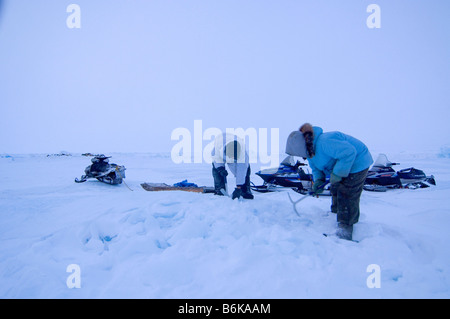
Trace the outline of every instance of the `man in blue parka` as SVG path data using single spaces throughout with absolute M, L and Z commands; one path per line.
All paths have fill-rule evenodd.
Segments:
M 360 198 L 369 167 L 373 164 L 373 159 L 366 145 L 356 138 L 340 132 L 328 132 L 324 133 L 320 127 L 314 127 L 307 123 L 300 127 L 299 131 L 294 131 L 289 135 L 286 147 L 286 154 L 307 158 L 314 177 L 313 194 L 318 194 L 322 192 L 328 176 L 331 184 L 332 203 L 331 208 L 332 212 L 337 213 L 338 228 L 337 235 L 342 238 L 352 240 L 353 225 L 358 222 L 360 213 L 359 204 Z

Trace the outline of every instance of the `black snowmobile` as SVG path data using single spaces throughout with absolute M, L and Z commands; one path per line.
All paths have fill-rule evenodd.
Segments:
M 79 179 L 75 177 L 75 183 L 81 183 L 86 181 L 90 178 L 95 178 L 101 182 L 113 185 L 121 184 L 123 179 L 125 178 L 125 167 L 113 163 L 109 164 L 109 158 L 102 154 L 103 155 L 98 155 L 91 159 L 92 164 L 85 168 L 85 174 Z
M 379 154 L 377 159 L 369 171 L 365 182 L 364 189 L 370 191 L 387 191 L 388 189 L 405 188 L 411 189 L 422 188 L 426 188 L 436 184 L 435 180 L 433 175 L 428 176 L 421 170 L 412 167 L 396 171 L 391 167 L 395 165 L 399 165 L 399 163 L 390 162 L 385 154 Z
M 258 186 L 257 186 L 252 183 L 251 189 L 258 192 L 272 192 L 290 189 L 302 194 L 308 194 L 312 191 L 313 177 L 311 173 L 306 173 L 303 167 L 308 165 L 297 160 L 296 162 L 294 156 L 287 156 L 280 164 L 279 168 L 272 168 L 261 170 L 255 173 L 257 175 L 263 179 L 263 184 Z M 329 195 L 329 185 L 325 185 L 323 195 Z

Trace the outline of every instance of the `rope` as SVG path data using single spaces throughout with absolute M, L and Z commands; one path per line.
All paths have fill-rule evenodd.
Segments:
M 122 179 L 123 182 L 130 191 L 132 191 L 134 190 L 130 188 L 125 181 L 123 176 L 121 174 L 119 170 L 119 166 L 118 165 L 115 169 L 116 171 Z

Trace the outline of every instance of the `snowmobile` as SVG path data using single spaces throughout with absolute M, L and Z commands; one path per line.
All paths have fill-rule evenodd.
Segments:
M 368 172 L 364 187 L 365 190 L 372 191 L 386 191 L 390 189 L 405 188 L 411 189 L 422 188 L 426 188 L 436 184 L 435 180 L 433 175 L 428 176 L 421 170 L 412 167 L 396 171 L 391 167 L 400 164 L 389 161 L 385 154 L 379 154 L 378 158 Z
M 308 165 L 295 159 L 294 156 L 287 156 L 280 164 L 279 168 L 271 168 L 258 171 L 255 174 L 263 179 L 263 184 L 257 186 L 251 182 L 251 189 L 255 191 L 265 193 L 292 189 L 297 192 L 303 194 L 308 194 L 312 191 L 313 177 L 311 173 L 307 173 L 303 167 Z M 324 188 L 322 195 L 329 195 L 329 183 Z
M 101 182 L 113 185 L 121 184 L 123 179 L 125 178 L 125 167 L 113 163 L 109 164 L 109 158 L 102 154 L 98 155 L 91 159 L 92 164 L 85 168 L 85 175 L 82 175 L 80 179 L 75 178 L 75 183 L 82 183 L 86 181 L 90 178 L 95 178 Z

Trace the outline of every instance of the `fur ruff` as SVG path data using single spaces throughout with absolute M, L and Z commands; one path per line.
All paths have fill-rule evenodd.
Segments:
M 309 123 L 305 123 L 300 127 L 299 131 L 301 131 L 302 132 L 305 139 L 305 142 L 308 154 L 310 158 L 314 157 L 315 153 L 314 146 L 313 141 L 314 143 L 314 133 L 312 125 Z

